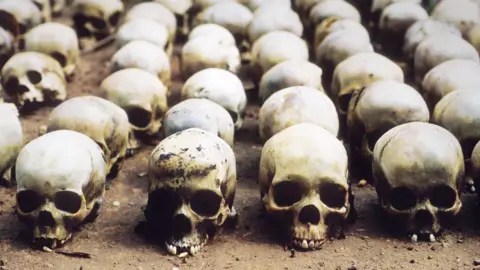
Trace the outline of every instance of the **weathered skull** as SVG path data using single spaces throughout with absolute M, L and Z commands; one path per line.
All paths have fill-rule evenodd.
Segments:
M 235 73 L 239 70 L 241 63 L 240 53 L 237 47 L 226 44 L 223 43 L 221 39 L 208 36 L 199 36 L 195 38 L 188 40 L 182 49 L 181 58 L 182 60 L 181 65 L 182 77 L 186 80 L 196 73 L 207 68 L 222 68 L 231 72 Z
M 193 4 L 192 1 L 194 0 L 153 0 L 163 5 L 175 14 L 177 25 L 177 30 L 179 30 L 179 34 L 183 36 L 187 36 L 189 32 L 190 28 L 190 19 L 188 11 L 190 10 Z
M 52 15 L 57 16 L 59 16 L 62 12 L 64 9 L 66 5 L 66 1 L 68 0 L 49 0 L 51 7 L 51 11 Z
M 113 73 L 103 80 L 100 86 L 101 90 L 101 97 L 105 98 L 116 104 L 126 111 L 133 130 L 144 133 L 148 135 L 153 135 L 157 133 L 161 126 L 161 122 L 168 108 L 167 101 L 167 89 L 163 83 L 155 76 L 143 70 L 135 68 L 127 68 Z
M 14 104 L 7 103 L 3 103 L 0 101 L 0 141 L 0 182 L 4 181 L 7 186 L 11 186 L 12 182 L 12 178 L 14 171 L 13 167 L 20 151 L 23 146 L 23 133 L 19 118 L 18 117 L 18 111 Z
M 124 11 L 124 3 L 120 0 L 74 0 L 72 6 L 73 20 L 74 26 L 79 38 L 88 38 L 92 37 L 96 40 L 100 40 L 105 38 L 114 33 L 115 30 L 118 25 L 120 18 Z
M 196 73 L 185 82 L 182 89 L 181 97 L 182 101 L 191 98 L 206 98 L 220 105 L 228 111 L 232 118 L 236 129 L 240 129 L 243 123 L 247 100 L 246 94 L 241 80 L 234 74 L 228 71 L 216 68 L 208 68 Z
M 316 65 L 305 60 L 287 60 L 276 65 L 267 71 L 261 78 L 259 89 L 259 98 L 263 102 L 274 93 L 282 89 L 292 86 L 305 86 L 317 89 L 324 93 L 324 89 L 322 85 L 322 69 Z
M 431 14 L 431 18 L 439 21 L 443 21 L 451 23 L 455 25 L 465 37 L 472 26 L 476 23 L 480 23 L 480 12 L 479 3 L 475 1 L 467 0 L 443 0 L 436 5 Z
M 143 2 L 135 5 L 128 11 L 125 15 L 124 21 L 127 22 L 138 18 L 145 19 L 152 19 L 168 28 L 169 35 L 169 39 L 172 44 L 175 40 L 177 28 L 177 21 L 173 12 L 161 4 L 153 2 Z
M 44 23 L 34 27 L 25 34 L 25 51 L 35 51 L 50 55 L 51 56 L 56 59 L 63 68 L 67 80 L 71 80 L 75 74 L 76 68 L 80 61 L 79 42 L 75 31 L 70 27 L 60 23 L 51 22 L 47 23 Z
M 62 245 L 72 237 L 73 230 L 85 221 L 93 220 L 97 215 L 102 204 L 105 191 L 106 169 L 105 157 L 99 146 L 88 137 L 78 132 L 67 130 L 62 130 L 43 135 L 30 142 L 21 150 L 16 163 L 15 175 L 17 182 L 17 210 L 19 219 L 30 227 L 33 233 L 33 242 L 41 248 L 45 247 L 53 249 Z
M 288 31 L 302 38 L 303 30 L 303 26 L 297 13 L 288 7 L 280 5 L 270 5 L 255 11 L 255 12 L 253 17 L 247 28 L 247 32 L 250 43 L 254 43 L 258 38 L 267 33 L 272 31 L 279 30 Z
M 14 39 L 12 35 L 6 30 L 0 27 L 0 69 L 1 69 L 9 58 L 13 55 L 15 50 L 14 43 Z
M 164 134 L 167 137 L 175 133 L 191 128 L 199 128 L 217 135 L 230 145 L 232 148 L 234 143 L 234 123 L 229 113 L 221 106 L 214 102 L 207 99 L 199 98 L 189 98 L 177 104 L 168 110 L 164 118 L 163 124 Z
M 358 156 L 360 162 L 362 162 L 367 166 L 371 165 L 373 150 L 377 141 L 385 132 L 398 125 L 410 122 L 428 122 L 430 118 L 430 114 L 427 106 L 421 95 L 412 87 L 399 81 L 391 80 L 380 80 L 354 93 L 348 111 L 347 125 L 348 141 L 352 153 Z
M 236 46 L 235 37 L 225 27 L 215 24 L 205 23 L 207 24 L 202 24 L 195 27 L 189 32 L 188 41 L 198 37 L 202 37 L 202 36 L 221 40 L 222 44 L 229 46 Z
M 16 38 L 22 39 L 23 34 L 33 27 L 42 23 L 42 14 L 39 8 L 35 5 L 33 1 L 29 0 L 17 0 L 13 1 L 5 0 L 0 2 L 0 14 L 2 17 L 2 22 L 0 22 L 1 28 L 2 28 L 8 31 Z
M 233 205 L 236 185 L 236 163 L 234 153 L 230 146 L 215 134 L 196 128 L 190 128 L 167 137 L 154 149 L 149 159 L 148 172 L 150 183 L 148 202 L 145 212 L 145 216 L 149 224 L 160 234 L 165 238 L 165 245 L 169 253 L 174 255 L 188 252 L 193 255 L 198 252 L 215 233 L 216 229 L 223 225 L 228 216 L 236 215 Z
M 460 31 L 453 25 L 449 23 L 445 22 L 438 21 L 430 19 L 425 19 L 427 20 L 418 21 L 410 26 L 406 32 L 403 43 L 403 54 L 409 61 L 413 61 L 415 51 L 417 47 L 423 40 L 432 35 L 440 33 L 449 33 L 460 37 L 461 35 Z
M 129 140 L 130 126 L 127 115 L 124 110 L 108 100 L 94 96 L 82 96 L 67 100 L 55 108 L 50 115 L 47 132 L 59 130 L 72 130 L 86 135 L 96 142 L 105 153 L 106 161 L 107 165 L 106 169 L 107 173 L 114 177 L 122 167 L 127 151 L 127 145 Z
M 165 25 L 163 25 L 152 19 L 136 18 L 122 24 L 118 29 L 116 33 L 116 38 L 117 48 L 119 49 L 131 41 L 140 40 L 147 41 L 157 46 L 166 52 L 169 57 L 171 57 L 173 50 L 173 43 L 169 39 L 169 35 L 168 30 Z
M 363 36 L 365 39 L 370 40 L 370 36 L 368 32 L 364 26 L 360 23 L 354 20 L 350 19 L 344 19 L 336 17 L 330 17 L 325 19 L 316 27 L 314 37 L 314 48 L 317 48 L 319 44 L 321 44 L 324 39 L 330 34 L 339 31 L 348 31 L 355 32 L 356 35 Z
M 421 84 L 425 75 L 429 71 L 436 66 L 446 61 L 454 59 L 468 59 L 479 63 L 480 61 L 479 55 L 475 48 L 465 40 L 456 35 L 448 33 L 438 33 L 425 38 L 417 47 L 414 58 L 414 63 L 415 79 L 418 84 Z
M 461 146 L 455 137 L 445 129 L 433 124 L 421 122 L 411 122 L 394 127 L 386 132 L 375 145 L 373 159 L 373 174 L 380 205 L 400 227 L 413 235 L 412 240 L 417 239 L 417 233 L 421 236 L 428 235 L 431 241 L 435 239 L 434 235 L 439 233 L 444 223 L 459 212 L 462 204 L 459 198 L 463 183 L 464 173 L 464 164 Z
M 50 56 L 39 52 L 19 52 L 11 57 L 5 64 L 1 71 L 1 82 L 4 97 L 6 101 L 15 103 L 20 108 L 27 106 L 38 105 L 42 103 L 49 104 L 65 100 L 67 94 L 66 81 L 63 70 L 58 62 Z
M 45 22 L 50 22 L 52 19 L 52 9 L 51 5 L 50 0 L 31 0 L 37 7 L 40 11 L 42 16 L 42 21 Z
M 379 22 L 382 11 L 389 6 L 395 3 L 400 2 L 410 2 L 415 4 L 420 5 L 422 4 L 422 0 L 370 0 L 366 2 L 370 2 L 369 14 L 365 14 L 365 16 L 368 22 L 377 25 Z
M 142 40 L 132 40 L 121 48 L 112 56 L 110 66 L 110 72 L 113 73 L 120 70 L 128 68 L 138 68 L 146 71 L 158 77 L 167 87 L 170 86 L 171 80 L 171 69 L 169 57 L 163 48 L 155 45 L 150 42 Z
M 324 0 L 315 4 L 311 9 L 308 16 L 308 28 L 315 30 L 316 26 L 320 24 L 324 20 L 330 17 L 335 17 L 345 19 L 351 19 L 360 22 L 361 18 L 359 11 L 351 4 L 346 1 L 330 0 Z
M 328 131 L 319 126 L 308 123 L 302 123 L 290 127 L 273 136 L 264 145 L 261 156 L 259 172 L 260 193 L 266 209 L 270 214 L 283 219 L 281 226 L 286 226 L 289 240 L 296 249 L 310 250 L 320 248 L 328 237 L 334 237 L 338 229 L 342 230 L 347 217 L 351 210 L 348 181 L 348 159 L 346 150 L 341 142 Z
M 465 88 L 480 88 L 480 77 L 477 75 L 480 74 L 480 64 L 474 61 L 465 59 L 452 59 L 444 62 L 436 66 L 427 73 L 424 78 L 422 84 L 421 91 L 424 98 L 432 112 L 436 104 L 447 94 L 458 89 Z
M 318 125 L 336 136 L 338 135 L 339 125 L 339 119 L 334 104 L 326 94 L 314 88 L 303 86 L 293 86 L 281 90 L 271 95 L 264 103 L 260 109 L 259 114 L 259 131 L 260 139 L 264 142 L 276 134 L 293 125 L 304 123 L 310 123 Z

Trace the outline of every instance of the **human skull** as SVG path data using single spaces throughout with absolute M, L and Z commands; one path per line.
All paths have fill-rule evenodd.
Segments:
M 253 12 L 254 12 L 260 8 L 267 6 L 271 7 L 278 6 L 286 7 L 291 9 L 292 8 L 291 1 L 289 0 L 235 0 L 238 2 L 247 7 Z
M 221 68 L 237 74 L 241 64 L 241 60 L 240 53 L 237 47 L 226 44 L 224 44 L 220 38 L 215 38 L 208 36 L 199 36 L 195 38 L 188 40 L 182 48 L 181 57 L 182 60 L 181 65 L 181 72 L 184 79 L 186 80 L 196 73 L 207 68 Z
M 120 70 L 128 68 L 137 68 L 142 69 L 156 76 L 168 87 L 171 85 L 171 69 L 169 56 L 167 54 L 164 49 L 155 45 L 150 42 L 142 40 L 132 40 L 121 48 L 112 56 L 110 64 L 110 72 L 113 73 Z
M 421 87 L 421 92 L 424 98 L 432 112 L 436 104 L 448 93 L 463 88 L 480 88 L 480 77 L 477 75 L 480 74 L 480 64 L 474 61 L 465 59 L 452 59 L 444 62 L 436 66 L 427 73 L 424 78 Z
M 6 62 L 14 53 L 15 49 L 13 36 L 6 30 L 0 27 L 0 68 L 3 67 Z
M 468 59 L 479 63 L 480 61 L 479 55 L 475 48 L 465 40 L 456 35 L 447 33 L 438 33 L 425 38 L 417 47 L 414 58 L 414 65 L 415 79 L 418 84 L 421 84 L 425 75 L 429 71 L 436 66 L 446 61 L 454 59 Z
M 50 56 L 42 53 L 30 51 L 31 52 L 20 52 L 15 54 L 6 62 L 1 71 L 1 83 L 4 97 L 6 101 L 15 103 L 19 109 L 26 107 L 38 105 L 42 103 L 50 104 L 65 100 L 67 95 L 66 82 L 63 70 L 58 62 Z
M 126 13 L 124 19 L 124 23 L 136 19 L 152 19 L 168 28 L 169 35 L 169 39 L 172 44 L 175 40 L 177 28 L 177 21 L 175 17 L 174 13 L 160 3 L 152 2 L 143 2 L 135 5 Z
M 236 46 L 235 37 L 225 27 L 215 24 L 205 23 L 207 24 L 202 24 L 195 27 L 189 32 L 188 41 L 198 37 L 208 37 L 213 39 L 217 39 L 221 40 L 222 44 L 229 46 Z
M 120 20 L 120 18 L 124 11 L 124 3 L 120 0 L 74 0 L 72 7 L 72 15 L 74 27 L 80 39 L 93 37 L 96 40 L 101 40 L 113 34 Z
M 119 27 L 116 33 L 116 38 L 117 48 L 119 49 L 131 41 L 140 40 L 147 41 L 157 46 L 166 52 L 169 57 L 171 57 L 173 50 L 173 43 L 169 39 L 169 35 L 168 30 L 165 25 L 163 25 L 151 19 L 137 18 L 124 23 Z
M 336 17 L 329 17 L 321 22 L 316 28 L 314 36 L 314 48 L 318 47 L 326 37 L 332 33 L 339 31 L 348 31 L 355 32 L 356 35 L 363 36 L 365 39 L 370 40 L 370 36 L 368 32 L 364 26 L 360 23 L 354 20 L 350 19 L 344 19 Z
M 192 255 L 196 253 L 207 243 L 208 239 L 214 237 L 216 229 L 223 225 L 228 216 L 236 215 L 233 205 L 236 185 L 236 162 L 234 153 L 230 146 L 215 134 L 196 128 L 191 128 L 172 135 L 161 141 L 151 154 L 148 165 L 148 173 L 150 182 L 148 201 L 144 214 L 148 222 L 165 240 L 165 245 L 169 253 L 175 255 L 187 252 Z
M 271 95 L 264 103 L 260 109 L 259 114 L 259 129 L 260 139 L 264 142 L 280 132 L 293 125 L 304 123 L 310 123 L 318 125 L 331 133 L 332 135 L 337 136 L 339 128 L 339 119 L 334 104 L 326 94 L 314 88 L 303 86 L 293 86 L 281 90 Z
M 59 62 L 63 69 L 67 80 L 71 80 L 75 73 L 77 65 L 79 64 L 80 59 L 79 42 L 75 31 L 70 26 L 55 22 L 48 22 L 36 26 L 27 32 L 25 36 L 25 51 L 35 51 L 50 55 Z
M 281 225 L 285 224 L 289 242 L 297 249 L 310 250 L 321 248 L 326 239 L 334 236 L 338 229 L 342 230 L 348 215 L 352 212 L 353 206 L 350 202 L 348 179 L 348 159 L 346 150 L 341 142 L 328 131 L 317 125 L 309 123 L 302 123 L 290 127 L 275 135 L 266 142 L 262 150 L 259 172 L 259 180 L 261 197 L 266 209 L 271 215 L 282 219 Z
M 88 137 L 78 132 L 67 130 L 61 130 L 40 136 L 29 143 L 21 150 L 16 163 L 15 175 L 17 182 L 17 211 L 19 219 L 30 227 L 33 233 L 33 243 L 41 248 L 46 247 L 52 249 L 59 247 L 71 239 L 73 230 L 85 221 L 93 220 L 97 215 L 102 204 L 105 191 L 106 169 L 105 157 L 99 146 Z
M 217 135 L 230 145 L 232 148 L 234 143 L 234 123 L 229 113 L 221 106 L 214 102 L 207 99 L 199 98 L 189 98 L 177 104 L 168 110 L 164 118 L 163 125 L 165 138 L 175 133 L 191 128 L 199 128 Z
M 373 155 L 373 175 L 380 205 L 384 209 L 400 228 L 404 229 L 409 233 L 421 236 L 429 235 L 431 240 L 435 238 L 431 236 L 439 233 L 445 223 L 459 212 L 462 204 L 459 197 L 463 186 L 464 170 L 464 164 L 461 146 L 455 137 L 445 129 L 433 124 L 421 122 L 410 122 L 395 127 L 386 132 L 376 143 Z
M 47 128 L 47 132 L 52 132 L 58 130 L 72 130 L 86 135 L 96 142 L 104 152 L 107 166 L 106 169 L 108 175 L 115 176 L 121 168 L 127 152 L 127 148 L 129 140 L 130 126 L 127 115 L 124 110 L 115 104 L 105 99 L 94 96 L 82 96 L 69 99 L 58 106 L 52 111 Z
M 135 68 L 128 68 L 117 71 L 111 74 L 101 82 L 100 89 L 102 97 L 114 103 L 126 111 L 133 130 L 139 132 L 149 135 L 153 135 L 157 133 L 161 126 L 161 122 L 168 108 L 167 101 L 167 89 L 163 83 L 155 76 L 143 70 Z
M 371 0 L 371 7 L 370 11 L 373 13 L 381 13 L 384 9 L 393 4 L 400 2 L 408 2 L 413 3 L 421 6 L 422 0 Z
M 3 103 L 0 99 L 0 130 L 3 132 L 0 132 L 0 180 L 3 180 L 7 186 L 11 186 L 12 182 L 12 177 L 14 174 L 14 168 L 15 162 L 20 151 L 23 146 L 23 133 L 19 118 L 18 110 L 12 103 Z
M 411 25 L 406 32 L 403 43 L 403 52 L 404 56 L 410 61 L 412 61 L 414 57 L 415 51 L 417 47 L 423 40 L 432 35 L 440 33 L 449 33 L 460 37 L 461 35 L 460 31 L 453 25 L 449 23 L 430 19 L 425 19 L 427 20 L 418 21 Z
M 476 1 L 466 0 L 443 0 L 436 5 L 431 14 L 431 18 L 435 20 L 447 22 L 454 24 L 460 31 L 465 38 L 468 32 L 475 23 L 480 23 L 480 9 L 479 5 Z
M 29 0 L 21 0 L 9 1 L 3 0 L 5 1 L 0 1 L 0 14 L 2 17 L 1 27 L 10 32 L 13 36 L 21 41 L 24 35 L 27 31 L 33 27 L 42 23 L 42 14 L 39 8 L 35 5 L 33 1 Z
M 52 9 L 51 5 L 50 0 L 31 0 L 37 7 L 40 10 L 42 18 L 42 22 L 50 22 L 52 19 Z
M 189 12 L 193 4 L 193 0 L 153 0 L 163 5 L 175 14 L 177 25 L 177 30 L 179 30 L 180 34 L 184 36 L 187 36 L 189 32 L 190 21 L 191 21 Z
M 346 1 L 330 0 L 324 0 L 315 4 L 311 9 L 308 16 L 309 29 L 315 30 L 316 26 L 320 24 L 324 20 L 330 17 L 336 17 L 344 19 L 351 19 L 355 21 L 360 22 L 361 18 L 359 11 L 351 4 Z
M 307 86 L 318 90 L 324 93 L 324 89 L 322 85 L 322 69 L 316 65 L 305 60 L 287 60 L 276 65 L 271 68 L 262 76 L 259 87 L 259 99 L 263 102 L 274 93 L 282 89 L 293 86 Z
M 354 93 L 348 110 L 347 123 L 347 132 L 348 142 L 352 153 L 358 157 L 358 161 L 363 162 L 367 167 L 371 165 L 374 146 L 380 137 L 386 132 L 392 128 L 399 125 L 410 122 L 428 122 L 430 118 L 430 112 L 425 102 L 422 97 L 415 89 L 408 85 L 395 80 L 380 80 Z
M 228 111 L 232 118 L 236 129 L 240 129 L 243 123 L 247 100 L 246 94 L 241 80 L 234 74 L 226 70 L 215 68 L 210 68 L 197 72 L 184 83 L 181 94 L 181 99 L 184 100 L 191 98 L 206 98 L 220 105 Z

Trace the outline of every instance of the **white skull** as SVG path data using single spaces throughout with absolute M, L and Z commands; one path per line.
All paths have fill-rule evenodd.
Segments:
M 330 34 L 339 31 L 348 31 L 355 32 L 356 35 L 362 36 L 366 39 L 370 40 L 370 36 L 366 28 L 360 23 L 354 20 L 350 19 L 345 19 L 334 17 L 330 17 L 322 21 L 316 28 L 314 36 L 314 48 L 317 48 L 319 44 L 321 44 L 324 39 Z
M 14 54 L 15 50 L 14 37 L 6 30 L 0 27 L 0 67 L 4 67 L 3 66 L 10 57 Z
M 309 16 L 310 12 L 315 5 L 321 2 L 328 1 L 326 0 L 294 0 L 293 4 L 293 8 L 299 15 L 301 19 L 303 24 L 306 26 L 310 25 L 309 18 Z M 340 1 L 345 1 L 343 0 L 337 0 Z
M 118 25 L 120 18 L 124 12 L 124 3 L 120 0 L 74 0 L 72 7 L 72 15 L 74 26 L 79 38 L 90 38 L 92 37 L 96 40 L 100 40 L 105 38 L 114 33 L 115 30 Z
M 45 247 L 53 249 L 61 246 L 72 237 L 73 230 L 85 221 L 93 220 L 97 215 L 103 200 L 103 196 L 105 192 L 106 168 L 105 156 L 99 146 L 88 137 L 80 133 L 68 130 L 62 130 L 43 135 L 30 142 L 21 150 L 16 163 L 15 175 L 17 182 L 17 210 L 19 219 L 29 226 L 33 233 L 33 242 L 41 248 Z
M 263 102 L 274 93 L 285 88 L 292 86 L 305 86 L 317 89 L 324 93 L 324 89 L 322 85 L 322 69 L 316 65 L 305 60 L 286 60 L 274 66 L 270 69 L 262 76 L 259 87 L 259 99 Z
M 419 85 L 423 80 L 426 73 L 436 66 L 446 61 L 454 59 L 468 59 L 479 63 L 480 61 L 479 55 L 475 48 L 465 40 L 456 35 L 448 33 L 438 33 L 425 38 L 417 47 L 414 57 L 414 64 L 415 80 Z
M 134 68 L 128 68 L 113 73 L 103 80 L 100 86 L 101 90 L 101 97 L 111 101 L 126 111 L 133 130 L 144 133 L 148 135 L 153 135 L 157 133 L 161 126 L 161 122 L 168 108 L 167 101 L 167 89 L 163 83 L 156 77 L 149 73 L 143 70 Z
M 23 34 L 33 27 L 42 23 L 42 14 L 39 8 L 35 5 L 33 1 L 29 0 L 18 0 L 12 1 L 8 0 L 0 1 L 0 13 L 2 17 L 2 22 L 0 23 L 3 28 L 8 31 L 16 38 L 22 39 Z
M 231 72 L 235 73 L 239 70 L 241 63 L 240 53 L 237 47 L 226 44 L 219 38 L 216 38 L 208 36 L 199 36 L 195 38 L 188 40 L 182 48 L 181 57 L 182 60 L 181 65 L 181 69 L 182 75 L 185 80 L 189 78 L 194 74 L 207 68 L 222 68 Z
M 454 24 L 460 31 L 462 35 L 466 36 L 468 32 L 475 23 L 480 23 L 480 9 L 479 5 L 476 1 L 466 0 L 443 0 L 436 5 L 431 14 L 431 18 L 435 20 L 447 22 Z
M 255 42 L 258 38 L 267 33 L 272 31 L 279 30 L 288 31 L 300 37 L 302 36 L 303 32 L 303 26 L 297 13 L 288 7 L 280 5 L 270 5 L 255 11 L 255 12 L 253 17 L 247 28 L 248 38 L 251 43 Z
M 173 51 L 173 44 L 169 38 L 168 30 L 165 25 L 161 24 L 156 21 L 152 19 L 144 18 L 137 18 L 126 22 L 119 27 L 116 33 L 116 38 L 117 48 L 119 49 L 131 41 L 140 40 L 147 41 L 157 46 L 162 49 L 166 52 L 168 56 L 171 56 Z
M 45 22 L 50 22 L 52 19 L 52 9 L 51 5 L 50 0 L 31 0 L 37 7 L 40 11 L 42 16 L 42 21 Z
M 177 21 L 173 12 L 161 4 L 153 2 L 143 2 L 135 5 L 125 14 L 124 21 L 127 22 L 136 19 L 151 19 L 163 25 L 168 29 L 170 42 L 173 43 L 175 39 L 177 26 Z
M 429 107 L 432 111 L 437 103 L 444 96 L 450 92 L 463 88 L 469 88 L 480 87 L 480 77 L 477 75 L 480 74 L 480 64 L 474 61 L 465 59 L 454 59 L 443 62 L 431 69 L 424 77 L 421 87 L 421 92 Z
M 115 176 L 121 168 L 127 152 L 127 145 L 129 140 L 130 124 L 127 115 L 124 110 L 115 104 L 105 99 L 94 96 L 82 96 L 70 99 L 57 106 L 52 112 L 50 116 L 47 128 L 47 132 L 59 130 L 72 130 L 86 135 L 96 142 L 104 152 L 107 165 L 106 169 L 108 174 Z
M 421 236 L 434 234 L 438 234 L 445 223 L 459 212 L 462 204 L 459 197 L 463 185 L 464 171 L 464 165 L 461 147 L 456 138 L 444 128 L 433 124 L 421 122 L 410 122 L 395 127 L 386 132 L 378 141 L 374 148 L 373 163 L 373 175 L 380 204 L 393 220 L 393 224 L 410 233 Z
M 65 100 L 67 95 L 66 82 L 63 70 L 58 62 L 50 56 L 39 52 L 19 52 L 11 57 L 5 64 L 1 71 L 1 84 L 3 89 L 3 95 L 6 100 L 14 103 L 20 108 L 42 104 L 50 104 Z
M 79 65 L 80 57 L 79 44 L 76 32 L 70 27 L 61 23 L 51 22 L 47 23 L 44 23 L 34 27 L 25 34 L 25 51 L 35 51 L 50 55 L 51 56 L 56 59 L 63 68 L 67 80 L 71 80 L 75 73 L 78 63 Z
M 217 135 L 230 145 L 232 148 L 234 144 L 234 123 L 229 113 L 221 106 L 214 102 L 207 99 L 199 98 L 189 98 L 177 104 L 168 110 L 164 118 L 163 124 L 164 134 L 167 137 L 175 133 L 191 128 L 199 128 Z
M 288 239 L 295 248 L 306 250 L 320 249 L 327 238 L 335 236 L 338 228 L 343 235 L 342 229 L 349 213 L 353 212 L 353 206 L 350 202 L 348 180 L 348 159 L 346 150 L 341 142 L 328 131 L 319 126 L 308 123 L 302 123 L 290 127 L 275 135 L 266 142 L 262 150 L 259 172 L 259 180 L 261 197 L 267 211 L 274 216 L 283 219 L 278 225 L 285 226 Z
M 5 181 L 6 186 L 11 186 L 12 182 L 12 177 L 14 173 L 13 167 L 24 142 L 23 137 L 23 133 L 19 118 L 18 119 L 19 114 L 15 105 L 8 103 L 3 103 L 0 100 L 0 130 L 3 132 L 0 132 L 0 182 Z
M 234 74 L 228 71 L 216 68 L 210 68 L 197 72 L 184 83 L 181 94 L 181 99 L 184 100 L 191 98 L 206 98 L 220 105 L 228 111 L 232 118 L 236 129 L 240 129 L 243 123 L 247 100 L 246 94 L 241 80 Z
M 221 40 L 222 44 L 229 46 L 236 46 L 235 38 L 232 33 L 222 26 L 215 24 L 205 23 L 207 24 L 202 24 L 195 27 L 189 32 L 188 41 L 198 37 L 208 37 L 213 39 L 217 39 Z
M 320 126 L 332 134 L 337 137 L 339 128 L 339 119 L 334 104 L 326 94 L 314 88 L 303 86 L 293 86 L 281 90 L 271 95 L 265 102 L 260 109 L 259 114 L 259 132 L 261 140 L 264 142 L 276 134 L 291 126 L 302 123 L 311 123 Z
M 154 230 L 163 236 L 168 252 L 174 255 L 187 252 L 193 255 L 199 251 L 209 239 L 214 237 L 216 229 L 223 225 L 227 217 L 236 214 L 233 206 L 236 184 L 236 162 L 234 153 L 230 146 L 215 134 L 196 128 L 191 128 L 166 137 L 153 151 L 148 162 L 148 172 L 150 183 L 148 201 L 145 211 L 145 216 L 148 222 Z
M 177 25 L 177 29 L 180 30 L 180 34 L 184 36 L 188 35 L 190 23 L 190 16 L 189 12 L 193 4 L 193 0 L 153 0 L 163 5 L 175 14 L 176 18 Z
M 403 45 L 403 54 L 409 61 L 413 61 L 414 55 L 417 47 L 423 40 L 432 35 L 439 33 L 449 33 L 457 36 L 461 36 L 460 31 L 453 25 L 449 23 L 445 22 L 438 21 L 430 19 L 424 19 L 426 20 L 418 21 L 411 25 L 408 29 L 405 34 Z
M 157 46 L 147 41 L 141 40 L 132 40 L 121 48 L 112 56 L 110 66 L 110 72 L 113 73 L 120 70 L 128 68 L 138 68 L 146 71 L 156 76 L 168 87 L 171 83 L 171 66 L 169 57 L 163 48 Z
M 332 17 L 336 17 L 344 19 L 351 19 L 360 22 L 361 18 L 359 11 L 351 4 L 346 1 L 330 0 L 324 0 L 314 5 L 311 9 L 308 15 L 309 21 L 309 25 L 314 29 L 325 19 Z
M 260 8 L 262 8 L 266 6 L 272 7 L 279 6 L 290 8 L 292 8 L 291 1 L 289 0 L 235 0 L 238 2 L 244 5 L 249 8 L 252 12 L 254 12 Z
M 373 13 L 377 12 L 381 12 L 387 7 L 395 3 L 402 2 L 408 2 L 420 5 L 422 1 L 423 0 L 372 0 L 371 7 L 370 11 Z

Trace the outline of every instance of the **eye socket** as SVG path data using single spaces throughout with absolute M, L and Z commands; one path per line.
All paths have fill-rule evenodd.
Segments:
M 53 58 L 58 61 L 61 66 L 64 67 L 65 67 L 67 63 L 67 59 L 66 59 L 65 55 L 62 54 L 58 52 L 54 52 L 50 54 L 52 58 Z
M 8 31 L 13 34 L 14 37 L 18 36 L 19 32 L 19 27 L 18 22 L 15 17 L 11 14 L 3 10 L 0 10 L 0 27 Z
M 150 123 L 151 118 L 152 116 L 150 112 L 144 109 L 137 107 L 131 107 L 126 109 L 127 114 L 129 119 L 129 122 L 133 125 L 139 128 L 146 128 Z
M 27 77 L 32 84 L 37 84 L 41 82 L 42 80 L 42 75 L 38 71 L 32 70 L 30 70 L 26 72 Z
M 92 17 L 93 18 L 88 18 L 88 20 L 94 28 L 99 29 L 97 30 L 101 30 L 107 27 L 106 22 L 101 19 Z
M 368 147 L 371 152 L 373 152 L 374 148 L 374 147 L 376 143 L 383 134 L 384 133 L 378 130 L 376 130 L 371 132 L 370 132 L 366 134 L 366 138 Z
M 181 203 L 182 201 L 178 194 L 172 190 L 164 188 L 161 188 L 149 193 L 148 198 L 148 203 L 147 207 L 152 210 L 160 217 L 172 217 L 175 211 Z
M 319 192 L 321 201 L 326 205 L 331 208 L 340 208 L 346 205 L 346 199 L 347 191 L 343 186 L 333 183 L 329 182 L 325 183 L 323 183 L 319 188 Z
M 54 199 L 54 203 L 57 209 L 73 214 L 77 213 L 81 208 L 82 204 L 82 197 L 78 194 L 74 192 L 70 191 L 60 191 L 55 194 Z
M 41 3 L 36 1 L 32 1 L 35 6 L 41 11 L 43 10 L 43 4 Z
M 302 199 L 304 192 L 304 188 L 299 182 L 295 181 L 283 181 L 273 186 L 273 195 L 275 203 L 280 207 L 287 207 L 292 205 L 298 202 Z
M 10 77 L 5 83 L 4 85 L 5 89 L 6 92 L 11 95 L 15 94 L 17 92 L 19 84 L 19 81 L 17 77 Z
M 432 205 L 436 207 L 441 208 L 447 209 L 453 207 L 455 204 L 457 196 L 456 193 L 454 189 L 446 185 L 439 185 L 431 190 L 431 193 L 429 198 Z
M 416 205 L 417 201 L 417 197 L 415 193 L 410 189 L 405 187 L 395 187 L 397 188 L 392 189 L 390 193 L 391 202 L 390 202 L 392 207 L 400 211 L 404 211 L 412 208 Z
M 353 93 L 349 93 L 339 96 L 338 101 L 340 109 L 344 112 L 347 112 L 348 110 L 350 100 L 352 99 Z
M 190 205 L 193 211 L 202 216 L 210 217 L 214 216 L 219 212 L 222 199 L 219 195 L 212 191 L 208 190 L 200 190 L 195 193 L 192 197 L 190 201 Z
M 21 212 L 26 214 L 32 212 L 45 203 L 45 198 L 41 195 L 34 191 L 30 190 L 25 190 L 18 192 L 16 196 L 17 204 L 17 205 Z
M 111 26 L 117 26 L 118 23 L 120 18 L 121 14 L 120 12 L 116 12 L 110 16 L 109 19 L 108 19 Z

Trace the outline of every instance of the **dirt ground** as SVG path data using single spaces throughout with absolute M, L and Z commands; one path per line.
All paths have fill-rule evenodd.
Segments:
M 370 186 L 362 187 L 354 186 L 358 219 L 347 231 L 345 240 L 327 241 L 322 250 L 307 252 L 292 252 L 284 248 L 273 233 L 261 207 L 257 182 L 257 174 L 261 148 L 256 134 L 258 105 L 250 104 L 245 125 L 236 135 L 235 151 L 237 159 L 238 181 L 235 206 L 240 215 L 237 229 L 222 232 L 195 256 L 182 259 L 167 254 L 163 246 L 148 241 L 134 232 L 134 228 L 143 218 L 141 207 L 147 203 L 147 178 L 141 175 L 145 172 L 149 154 L 154 146 L 144 146 L 140 153 L 126 161 L 124 168 L 111 183 L 105 197 L 105 203 L 97 220 L 85 226 L 76 234 L 71 242 L 60 250 L 70 252 L 83 252 L 91 254 L 91 258 L 75 258 L 56 253 L 49 253 L 31 249 L 14 211 L 14 199 L 15 189 L 0 188 L 0 269 L 183 269 L 474 269 L 474 260 L 480 260 L 480 231 L 478 200 L 475 195 L 463 195 L 464 206 L 455 228 L 448 229 L 436 243 L 411 243 L 405 234 L 400 236 L 392 234 L 377 210 L 375 190 Z M 69 97 L 97 94 L 98 85 L 108 74 L 108 61 L 114 52 L 113 45 L 99 51 L 91 53 L 84 57 L 74 81 L 69 85 Z M 39 126 L 46 123 L 52 108 L 43 108 L 21 119 L 27 142 L 36 137 Z M 176 79 L 171 91 L 177 94 L 181 87 L 181 82 Z M 174 71 L 178 78 L 178 53 L 173 60 Z M 173 94 L 170 106 L 178 101 L 178 95 Z M 121 206 L 115 206 L 113 202 L 119 202 Z

